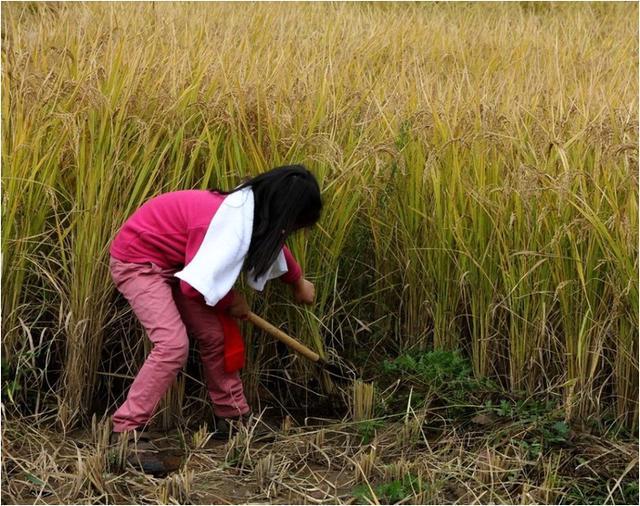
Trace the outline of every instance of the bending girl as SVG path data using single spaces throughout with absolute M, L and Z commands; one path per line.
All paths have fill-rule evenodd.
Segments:
M 300 267 L 284 244 L 287 237 L 297 230 L 313 226 L 319 219 L 322 206 L 318 182 L 303 165 L 278 167 L 247 181 L 231 192 L 198 190 L 176 191 L 159 195 L 142 205 L 122 226 L 112 244 L 110 266 L 113 279 L 118 289 L 128 300 L 154 346 L 132 384 L 125 401 L 113 415 L 113 432 L 141 430 L 148 423 L 160 401 L 186 362 L 189 347 L 187 333 L 191 333 L 198 341 L 209 393 L 217 419 L 235 419 L 249 412 L 239 372 L 244 362 L 244 348 L 234 318 L 246 318 L 249 308 L 244 296 L 232 288 L 242 270 L 246 272 L 248 285 L 261 291 L 266 281 L 277 277 L 291 286 L 297 302 L 312 304 L 315 294 L 314 285 L 303 277 Z

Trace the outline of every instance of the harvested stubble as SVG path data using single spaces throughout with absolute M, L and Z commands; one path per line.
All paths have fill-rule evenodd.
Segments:
M 353 392 L 351 402 L 352 419 L 356 422 L 371 419 L 373 414 L 374 406 L 375 388 L 373 383 L 368 383 L 357 380 L 353 384 Z
M 184 470 L 167 477 L 161 484 L 158 492 L 160 504 L 168 504 L 172 503 L 177 504 L 186 504 L 190 503 L 191 497 L 191 489 L 195 472 L 191 470 L 188 471 Z
M 364 451 L 354 459 L 355 481 L 359 482 L 363 481 L 368 482 L 371 480 L 376 461 L 376 444 L 369 446 L 368 451 Z
M 194 451 L 187 449 L 186 465 L 177 473 L 161 480 L 129 470 L 118 473 L 110 472 L 106 454 L 90 433 L 68 435 L 38 429 L 28 421 L 13 420 L 4 425 L 3 502 L 24 502 L 27 497 L 39 504 L 48 502 L 86 504 L 127 502 L 153 504 L 169 502 L 203 504 L 270 502 L 276 504 L 340 504 L 352 502 L 354 491 L 363 483 L 374 496 L 381 492 L 381 484 L 401 481 L 412 475 L 421 486 L 412 491 L 408 486 L 405 502 L 422 504 L 427 503 L 580 503 L 580 498 L 610 504 L 633 500 L 632 484 L 637 477 L 637 444 L 608 441 L 606 446 L 586 435 L 570 449 L 560 449 L 532 457 L 516 438 L 504 438 L 505 433 L 481 431 L 461 433 L 457 422 L 446 426 L 439 436 L 427 445 L 421 437 L 409 444 L 398 437 L 399 422 L 389 423 L 379 433 L 374 446 L 363 447 L 351 424 L 299 427 L 269 443 L 250 443 L 246 446 L 253 468 L 228 465 L 225 442 L 213 441 Z M 316 440 L 322 430 L 322 448 L 325 458 L 316 459 L 316 446 L 307 445 L 310 439 Z M 384 504 L 384 496 L 377 499 Z

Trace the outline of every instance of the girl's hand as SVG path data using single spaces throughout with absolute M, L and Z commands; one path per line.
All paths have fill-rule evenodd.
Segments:
M 293 285 L 294 296 L 297 302 L 309 305 L 313 303 L 315 298 L 315 289 L 314 284 L 307 280 L 303 277 L 299 277 L 301 278 Z
M 250 308 L 246 300 L 242 294 L 235 292 L 233 301 L 231 303 L 227 308 L 227 312 L 233 317 L 241 319 L 247 319 Z

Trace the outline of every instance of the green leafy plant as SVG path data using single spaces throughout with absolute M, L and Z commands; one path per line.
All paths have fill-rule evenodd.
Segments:
M 410 497 L 420 493 L 425 489 L 421 479 L 408 473 L 402 479 L 380 484 L 373 487 L 373 491 L 378 501 L 383 504 L 396 504 Z M 358 504 L 369 504 L 373 498 L 369 485 L 363 484 L 356 487 L 352 493 Z
M 388 374 L 402 374 L 425 383 L 437 390 L 447 383 L 465 383 L 470 381 L 472 370 L 468 360 L 464 358 L 457 352 L 438 350 L 411 354 L 406 353 L 393 360 L 383 362 L 383 371 Z
M 362 444 L 367 444 L 371 442 L 375 436 L 377 430 L 384 426 L 384 422 L 381 420 L 365 420 L 357 423 L 356 427 L 358 432 L 362 438 Z

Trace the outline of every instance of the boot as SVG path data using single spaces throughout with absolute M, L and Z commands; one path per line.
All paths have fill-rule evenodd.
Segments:
M 219 417 L 214 415 L 215 429 L 212 437 L 216 440 L 228 440 L 235 435 L 241 426 L 248 427 L 248 426 L 251 415 L 249 412 L 246 414 L 234 417 Z
M 126 444 L 126 462 L 136 469 L 156 477 L 162 477 L 180 468 L 182 464 L 182 457 L 174 453 L 170 453 L 158 447 L 148 435 L 141 434 L 137 431 L 119 433 L 113 432 L 110 438 L 110 442 L 113 447 L 121 448 Z M 122 440 L 126 438 L 126 442 Z

